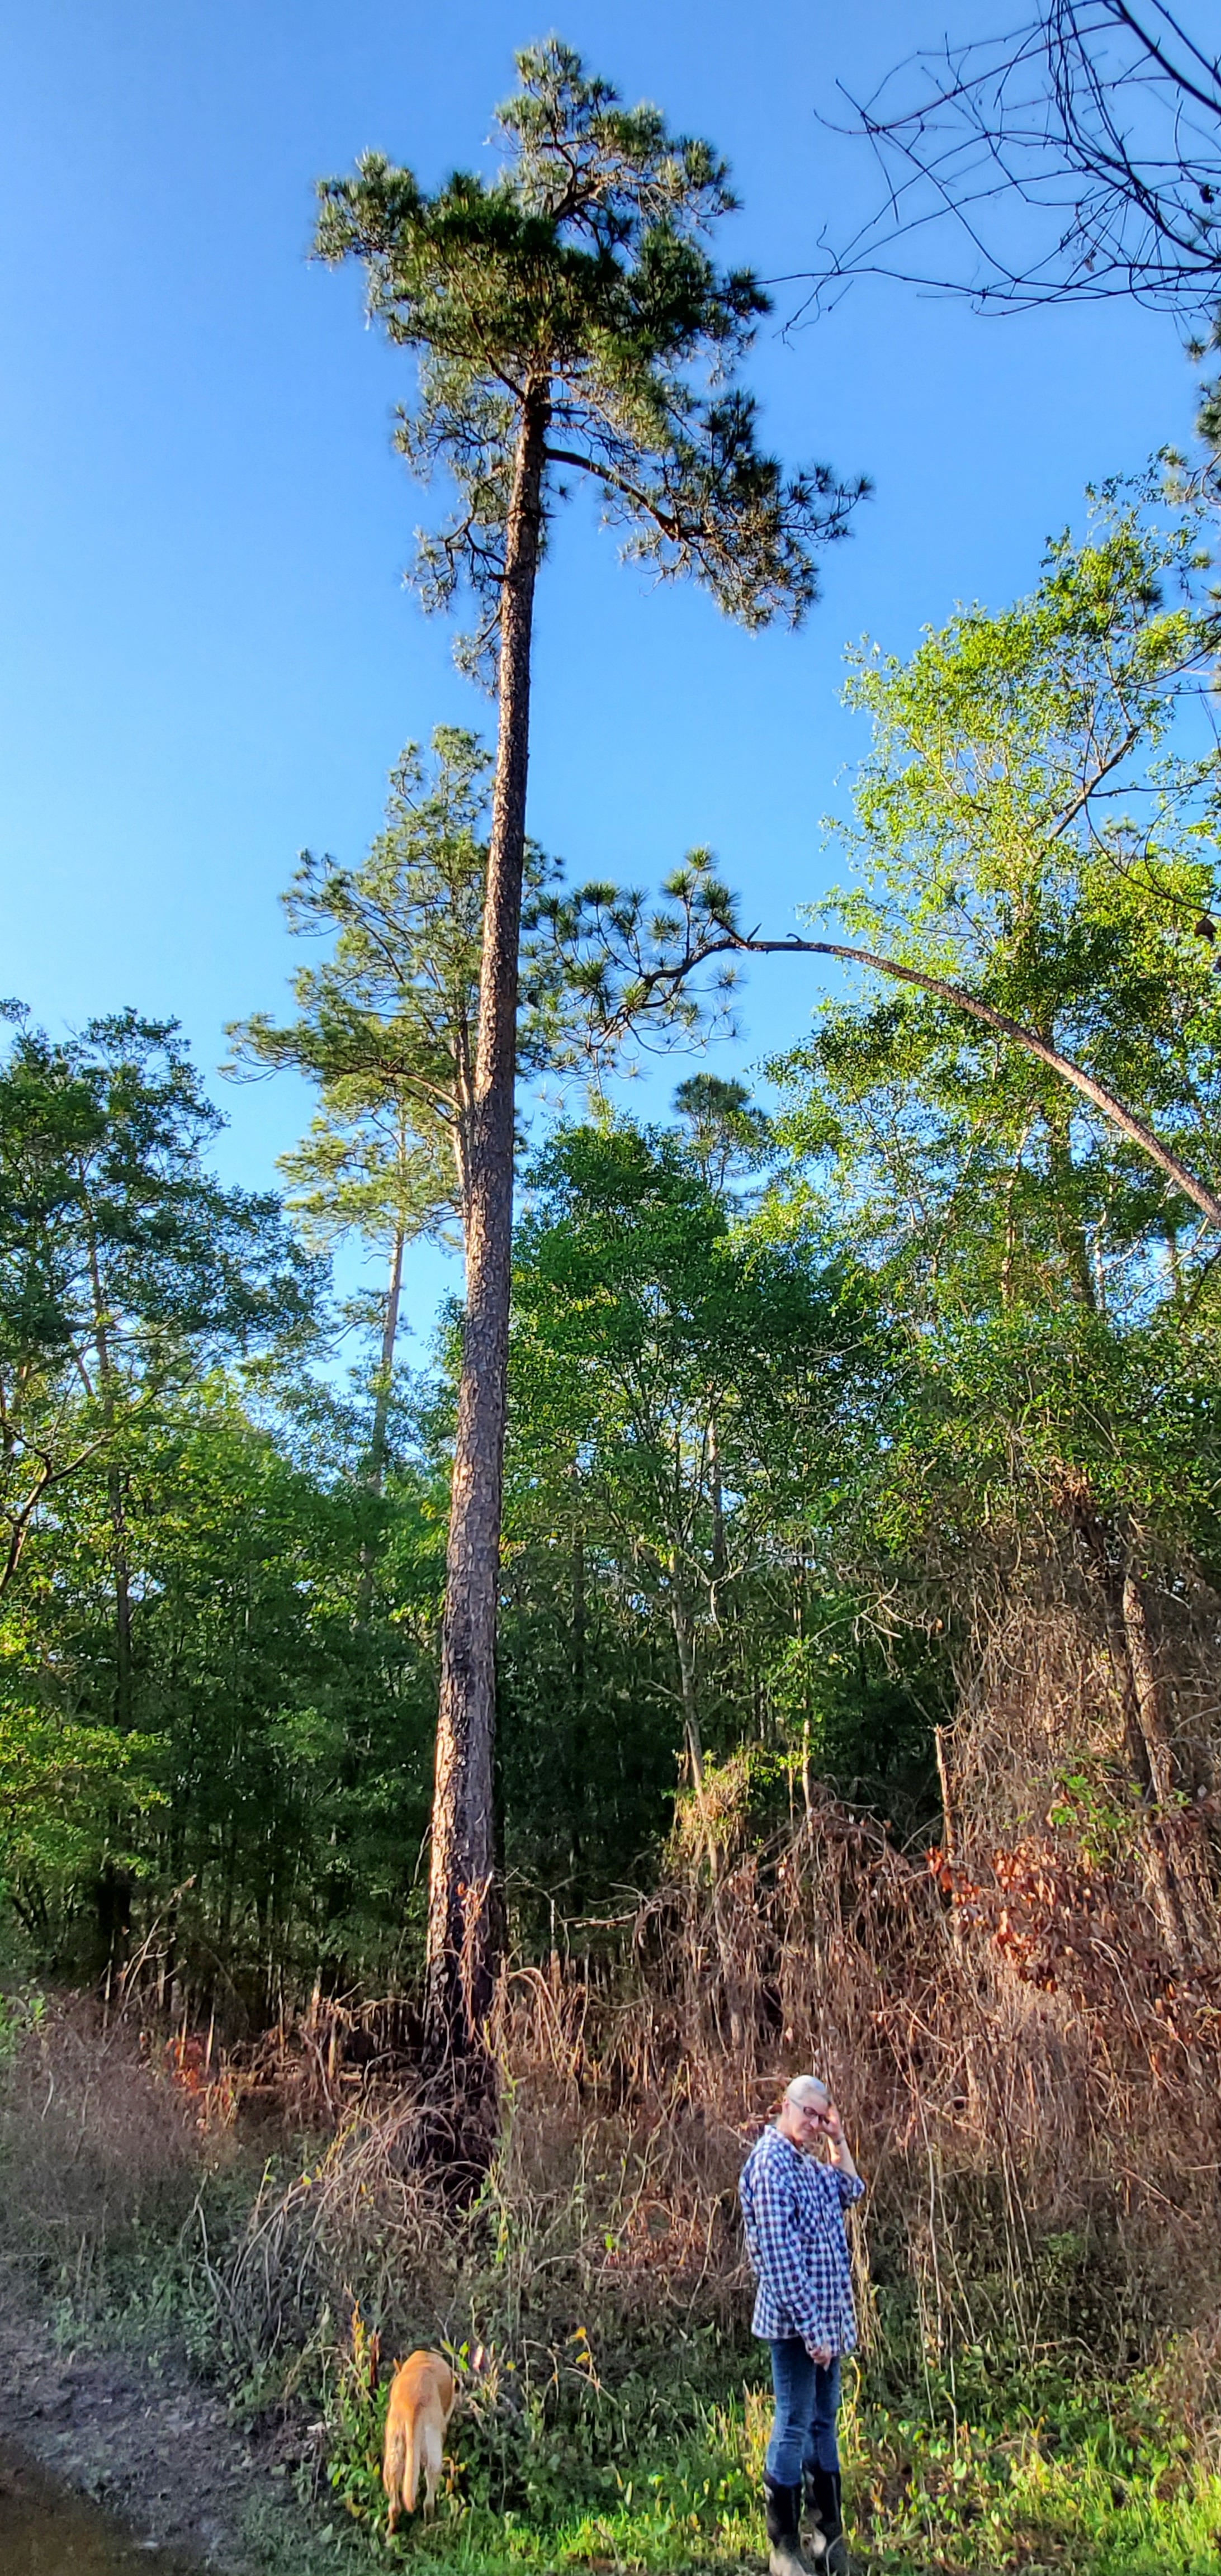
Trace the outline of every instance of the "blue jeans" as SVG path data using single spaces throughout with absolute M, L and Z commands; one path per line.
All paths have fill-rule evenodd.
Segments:
M 836 2422 L 840 2398 L 840 2360 L 836 2354 L 826 2366 L 813 2362 L 799 2337 L 772 2340 L 770 2347 L 775 2398 L 775 2417 L 765 2462 L 766 2473 L 776 2486 L 797 2487 L 806 2469 L 839 2470 Z

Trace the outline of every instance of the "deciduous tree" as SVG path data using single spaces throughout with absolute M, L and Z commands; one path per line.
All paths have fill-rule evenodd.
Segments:
M 126 1012 L 94 1021 L 62 1044 L 20 1025 L 0 1075 L 0 1499 L 4 1529 L 0 1592 L 15 1578 L 35 1519 L 91 1460 L 116 1449 L 129 1414 L 212 1359 L 308 1335 L 314 1322 L 317 1279 L 285 1227 L 276 1198 L 222 1188 L 206 1168 L 203 1153 L 223 1121 L 206 1096 L 173 1022 L 152 1023 Z M 117 1597 L 117 1704 L 126 1701 L 129 1661 L 121 1472 L 115 1463 L 111 1474 Z

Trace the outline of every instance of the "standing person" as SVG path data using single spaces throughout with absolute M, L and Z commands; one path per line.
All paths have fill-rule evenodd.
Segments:
M 826 2563 L 827 2576 L 847 2576 L 849 2562 L 843 2530 L 837 2433 L 841 2356 L 856 2345 L 856 2326 L 844 2213 L 864 2192 L 827 2084 L 811 2074 L 790 2081 L 778 2116 L 757 2141 L 742 2171 L 740 2189 L 748 2254 L 759 2283 L 751 2330 L 770 2345 L 776 2410 L 764 2474 L 770 2576 L 810 2576 L 800 2537 L 802 2494 L 815 2527 L 808 2544 L 813 2560 Z M 815 2151 L 825 2142 L 829 2161 L 819 2161 Z

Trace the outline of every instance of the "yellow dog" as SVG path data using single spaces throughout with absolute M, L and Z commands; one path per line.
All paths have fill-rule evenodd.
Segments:
M 398 2368 L 391 2386 L 385 2433 L 383 2480 L 389 2506 L 388 2531 L 395 2532 L 401 2508 L 414 2514 L 421 2469 L 425 2480 L 425 2513 L 432 2511 L 443 2464 L 444 2438 L 457 2395 L 454 2375 L 441 2355 L 421 2348 L 410 2355 Z

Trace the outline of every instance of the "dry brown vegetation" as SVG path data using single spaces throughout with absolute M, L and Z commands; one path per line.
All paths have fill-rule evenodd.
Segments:
M 187 2216 L 198 2184 L 198 2138 L 190 2107 L 173 2084 L 162 2079 L 152 2063 L 149 2041 L 121 2020 L 110 2023 L 87 2001 L 71 1998 L 40 2011 L 17 2046 L 3 2090 L 3 2233 L 15 2249 L 35 2255 L 59 2277 L 83 2289 L 99 2253 L 142 2230 L 170 2234 Z

